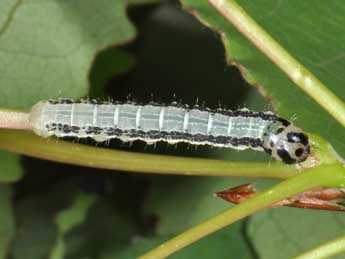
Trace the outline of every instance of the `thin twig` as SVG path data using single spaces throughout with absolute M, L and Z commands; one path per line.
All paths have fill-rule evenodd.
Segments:
M 260 210 L 265 208 L 279 201 L 302 192 L 306 190 L 320 186 L 332 187 L 335 186 L 340 186 L 345 184 L 345 168 L 339 163 L 331 165 L 323 165 L 312 169 L 295 177 L 290 178 L 257 195 L 250 199 L 194 227 L 171 239 L 138 258 L 141 259 L 162 259 L 178 251 L 184 247 L 212 233 Z
M 111 169 L 133 172 L 168 174 L 189 175 L 212 176 L 233 176 L 248 177 L 271 178 L 285 179 L 297 174 L 295 166 L 289 166 L 278 162 L 269 164 L 256 162 L 239 162 L 202 158 L 181 157 L 164 155 L 150 154 L 117 150 L 106 148 L 90 146 L 58 140 L 54 138 L 48 139 L 36 136 L 30 132 L 7 130 L 0 130 L 0 149 L 48 160 L 96 168 Z
M 338 238 L 323 244 L 298 256 L 293 258 L 294 259 L 321 259 L 328 258 L 337 254 L 345 252 L 345 236 L 342 236 Z

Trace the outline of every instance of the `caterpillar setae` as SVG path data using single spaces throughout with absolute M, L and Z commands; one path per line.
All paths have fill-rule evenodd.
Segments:
M 140 104 L 132 102 L 102 102 L 86 100 L 79 100 L 61 99 L 57 100 L 40 101 L 32 107 L 30 115 L 30 125 L 34 132 L 40 136 L 45 137 L 53 136 L 60 137 L 69 137 L 85 138 L 89 137 L 100 142 L 115 138 L 126 141 L 142 140 L 149 144 L 159 141 L 164 141 L 171 143 L 186 142 L 197 145 L 207 145 L 237 149 L 241 150 L 249 148 L 266 152 L 276 159 L 289 164 L 304 162 L 310 153 L 310 147 L 307 135 L 290 122 L 277 116 L 271 112 L 256 112 L 244 109 L 234 111 L 221 109 L 213 110 L 196 106 L 192 107 L 175 103 L 168 105 L 161 105 L 156 103 Z

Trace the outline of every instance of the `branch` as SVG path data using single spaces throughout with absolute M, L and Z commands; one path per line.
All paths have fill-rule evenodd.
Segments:
M 176 252 L 186 246 L 202 238 L 241 219 L 248 216 L 273 204 L 288 197 L 295 195 L 309 189 L 322 186 L 323 187 L 332 187 L 345 185 L 345 168 L 339 163 L 336 164 L 320 166 L 307 171 L 306 172 L 295 177 L 290 178 L 257 195 L 250 199 L 192 228 L 175 237 L 138 258 L 141 259 L 162 259 Z
M 335 255 L 340 253 L 345 252 L 345 236 L 342 236 L 338 238 L 323 244 L 298 256 L 293 258 L 294 259 L 321 259 L 328 258 Z
M 6 130 L 0 130 L 0 149 L 43 159 L 71 164 L 96 168 L 109 169 L 134 172 L 185 175 L 214 176 L 233 176 L 250 177 L 271 178 L 284 179 L 292 176 L 298 174 L 295 166 L 288 166 L 282 163 L 276 162 L 269 163 L 247 162 L 236 162 L 212 159 L 200 158 L 193 158 L 141 153 L 132 152 L 109 149 L 110 148 L 95 147 L 59 140 L 52 138 L 47 139 L 36 136 L 30 132 L 26 132 Z

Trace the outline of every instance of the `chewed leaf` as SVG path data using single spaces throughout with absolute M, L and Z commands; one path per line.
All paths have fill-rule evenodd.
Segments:
M 318 3 L 317 9 L 309 7 L 314 5 L 314 1 L 310 0 L 297 2 L 268 0 L 258 3 L 248 0 L 244 0 L 239 3 L 250 16 L 291 54 L 312 72 L 340 98 L 345 99 L 345 93 L 343 85 L 344 77 L 341 69 L 345 60 L 341 45 L 345 38 L 342 23 L 345 16 L 345 3 L 339 1 L 332 4 L 328 2 Z M 226 57 L 229 63 L 238 65 L 247 81 L 258 88 L 272 103 L 280 115 L 287 118 L 297 117 L 296 124 L 305 130 L 319 134 L 331 142 L 339 153 L 345 155 L 344 140 L 345 134 L 343 128 L 315 102 L 292 83 L 292 81 L 242 35 L 213 8 L 209 5 L 207 0 L 198 1 L 186 0 L 181 0 L 185 8 L 192 12 L 206 25 L 221 33 L 223 43 L 225 47 Z M 303 15 L 295 16 L 301 12 Z
M 33 1 L 6 1 L 1 4 L 0 15 L 0 57 L 1 61 L 0 70 L 0 82 L 1 88 L 0 105 L 9 108 L 27 108 L 38 100 L 63 96 L 68 97 L 79 97 L 87 94 L 88 88 L 88 75 L 92 62 L 97 52 L 107 47 L 122 44 L 135 36 L 135 30 L 126 17 L 125 8 L 125 0 L 115 1 L 102 0 L 98 1 L 86 0 L 64 1 L 45 1 L 37 3 Z

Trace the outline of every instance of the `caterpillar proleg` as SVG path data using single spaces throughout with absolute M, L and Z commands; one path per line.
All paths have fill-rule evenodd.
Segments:
M 244 109 L 234 111 L 221 109 L 213 110 L 205 108 L 183 106 L 175 104 L 167 105 L 160 105 L 156 103 L 140 104 L 132 102 L 121 103 L 117 102 L 103 102 L 84 100 L 77 101 L 68 99 L 55 100 L 41 101 L 32 107 L 30 115 L 30 124 L 34 132 L 38 135 L 44 137 L 54 136 L 59 137 L 70 137 L 85 138 L 89 137 L 100 142 L 115 138 L 125 141 L 143 140 L 150 145 L 158 141 L 165 141 L 169 143 L 187 142 L 196 145 L 207 145 L 237 149 L 241 150 L 249 148 L 266 152 L 276 159 L 289 164 L 304 162 L 310 153 L 310 148 L 308 136 L 290 122 L 277 116 L 271 112 L 256 112 Z

